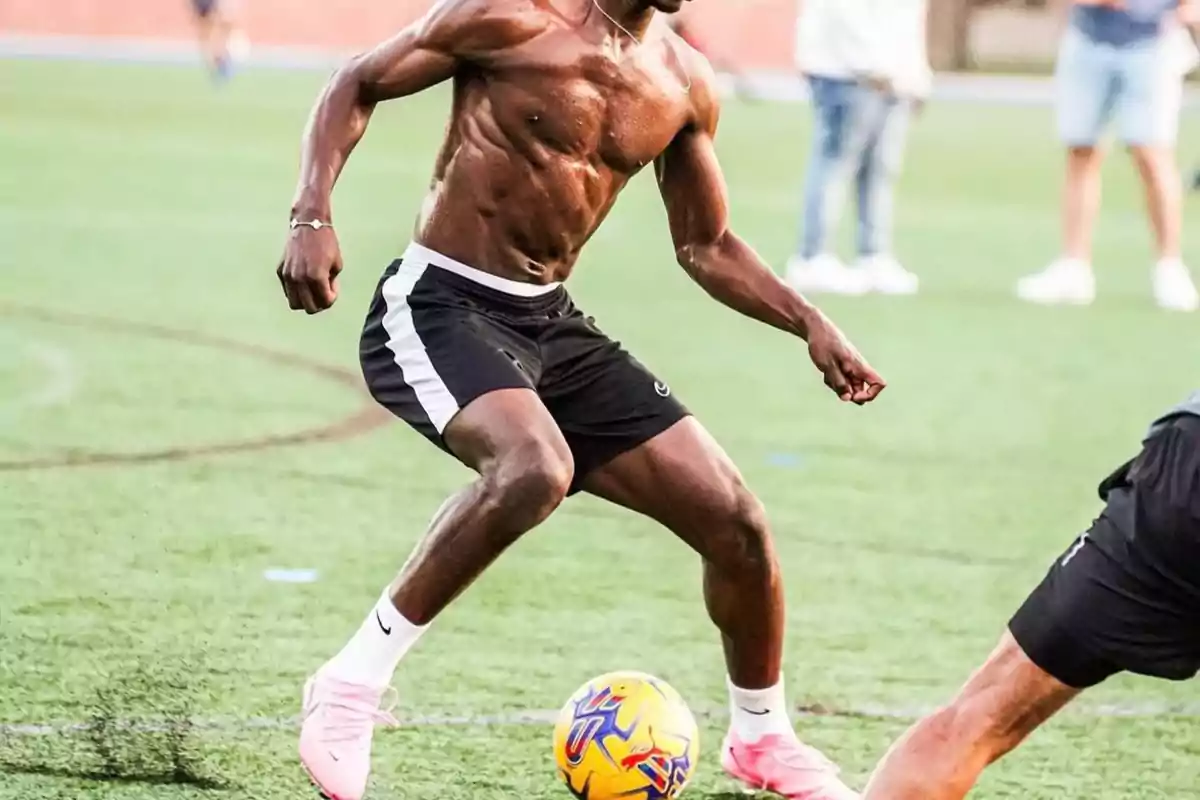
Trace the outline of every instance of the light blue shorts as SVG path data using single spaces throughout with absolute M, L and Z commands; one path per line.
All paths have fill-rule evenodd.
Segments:
M 1182 77 L 1170 56 L 1168 38 L 1164 36 L 1125 47 L 1117 47 L 1095 42 L 1072 26 L 1063 37 L 1056 68 L 1057 119 L 1059 136 L 1067 146 L 1089 146 L 1097 144 L 1110 123 L 1115 121 L 1120 141 L 1129 146 L 1171 146 L 1176 141 L 1183 92 Z

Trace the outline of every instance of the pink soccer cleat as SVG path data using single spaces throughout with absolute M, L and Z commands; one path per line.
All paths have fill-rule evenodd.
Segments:
M 839 768 L 815 748 L 803 744 L 793 735 L 769 735 L 752 744 L 744 742 L 731 731 L 722 746 L 721 764 L 726 773 L 743 784 L 746 789 L 754 791 L 766 790 L 780 795 L 789 800 L 859 800 L 859 794 L 847 787 L 838 777 Z
M 301 763 L 320 792 L 330 800 L 361 800 L 366 790 L 370 768 L 371 747 L 375 724 L 397 725 L 390 711 L 395 702 L 392 687 L 372 687 L 348 683 L 316 673 L 305 685 L 302 727 L 299 744 Z M 381 708 L 385 695 L 391 694 L 387 708 Z

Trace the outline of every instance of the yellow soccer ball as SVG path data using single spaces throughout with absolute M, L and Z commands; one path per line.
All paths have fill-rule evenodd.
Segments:
M 664 681 L 639 672 L 615 672 L 592 679 L 578 690 L 560 712 L 554 735 L 554 747 L 559 777 L 577 799 L 592 800 L 669 800 L 678 797 L 693 775 L 698 758 L 698 729 L 692 714 L 678 693 Z

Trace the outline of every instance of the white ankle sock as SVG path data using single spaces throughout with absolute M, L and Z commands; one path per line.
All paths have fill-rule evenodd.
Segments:
M 742 689 L 734 685 L 731 680 L 727 680 L 730 695 L 731 715 L 731 725 L 733 730 L 743 742 L 753 744 L 770 734 L 793 735 L 793 730 L 789 716 L 785 695 L 783 678 L 776 685 L 765 689 L 755 690 Z
M 339 680 L 376 687 L 381 687 L 389 684 L 400 661 L 429 626 L 418 626 L 407 620 L 394 606 L 386 590 L 358 630 L 342 650 L 323 666 L 321 671 Z

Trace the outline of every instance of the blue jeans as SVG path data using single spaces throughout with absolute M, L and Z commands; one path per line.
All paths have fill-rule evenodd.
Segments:
M 827 251 L 838 226 L 851 178 L 856 184 L 858 218 L 856 242 L 858 254 L 863 257 L 890 252 L 892 241 L 894 185 L 901 167 L 911 109 L 910 101 L 886 94 L 853 81 L 809 76 L 814 116 L 813 144 L 805 182 L 803 224 L 799 252 L 805 260 Z

